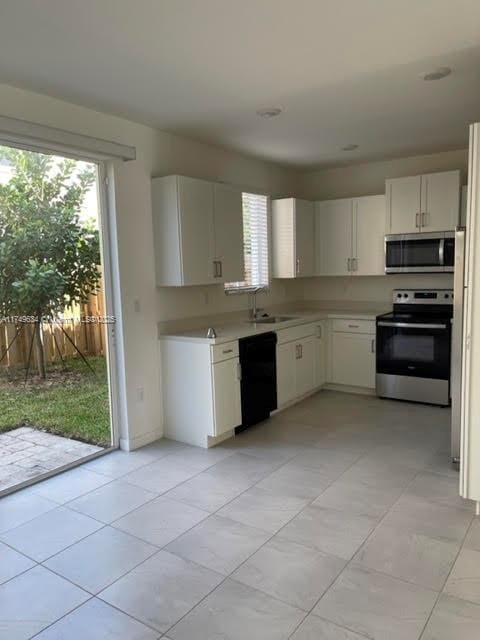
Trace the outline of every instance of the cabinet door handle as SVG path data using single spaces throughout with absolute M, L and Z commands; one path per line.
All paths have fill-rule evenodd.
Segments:
M 240 382 L 242 379 L 242 371 L 241 364 L 239 361 L 237 364 L 237 378 Z
M 214 278 L 218 278 L 220 276 L 219 269 L 219 265 L 220 265 L 219 261 L 215 260 L 214 262 L 213 260 L 214 270 Z
M 371 353 L 375 353 L 375 339 L 374 337 L 371 341 Z
M 429 225 L 429 216 L 428 212 L 422 212 L 421 217 L 421 223 L 422 227 L 430 226 Z
M 298 275 L 300 272 L 300 258 L 297 258 L 296 261 L 296 274 Z
M 349 324 L 348 323 L 348 328 L 359 328 L 359 325 Z
M 218 265 L 219 269 L 218 277 L 222 277 L 223 273 L 223 263 L 222 261 L 218 261 Z
M 357 271 L 357 258 L 352 258 L 352 268 L 353 266 L 352 270 L 354 271 Z
M 421 225 L 420 220 L 420 216 L 421 216 L 420 212 L 417 212 L 415 215 L 415 227 L 419 229 L 420 229 Z
M 323 329 L 322 325 L 317 325 L 318 333 L 317 337 L 321 339 L 323 338 Z
M 347 258 L 347 271 L 351 271 L 350 262 L 351 264 L 351 259 L 349 258 Z
M 296 359 L 300 359 L 300 346 L 298 343 L 295 347 L 296 351 Z
M 222 353 L 224 354 L 233 353 L 233 349 L 226 349 L 222 350 Z

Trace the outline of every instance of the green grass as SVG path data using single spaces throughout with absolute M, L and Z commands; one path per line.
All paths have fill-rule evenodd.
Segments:
M 80 359 L 72 358 L 67 361 L 66 372 L 57 366 L 49 371 L 46 382 L 33 378 L 24 387 L 22 372 L 17 372 L 16 380 L 10 380 L 3 374 L 0 383 L 0 433 L 19 426 L 32 426 L 56 434 L 104 446 L 110 446 L 110 420 L 108 386 L 105 357 L 96 357 L 87 359 L 96 372 L 96 378 Z

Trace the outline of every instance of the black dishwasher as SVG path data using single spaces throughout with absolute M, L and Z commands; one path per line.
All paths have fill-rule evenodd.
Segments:
M 277 335 L 273 331 L 245 338 L 239 340 L 239 354 L 242 374 L 241 381 L 241 397 L 242 425 L 236 429 L 237 432 L 264 420 L 269 417 L 271 411 L 277 409 L 276 356 Z

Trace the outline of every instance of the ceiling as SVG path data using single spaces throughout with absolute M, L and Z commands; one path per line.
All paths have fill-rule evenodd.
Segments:
M 0 82 L 15 85 L 187 136 L 227 147 L 285 165 L 306 169 L 466 147 L 469 123 L 480 119 L 480 2 L 474 0 L 217 0 L 2 0 L 0 11 Z M 439 66 L 450 66 L 454 73 L 439 82 L 425 82 L 418 76 Z M 272 106 L 284 109 L 277 118 L 263 119 L 255 114 L 258 109 Z M 351 143 L 360 145 L 355 151 L 343 152 L 340 148 Z

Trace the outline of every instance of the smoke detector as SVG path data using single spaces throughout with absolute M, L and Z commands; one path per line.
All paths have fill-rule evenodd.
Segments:
M 430 81 L 439 80 L 444 78 L 451 74 L 452 69 L 448 67 L 440 67 L 432 71 L 421 74 L 421 78 L 426 81 Z
M 282 109 L 275 107 L 270 107 L 266 108 L 263 108 L 256 111 L 257 115 L 263 118 L 270 118 L 278 116 L 282 111 Z

